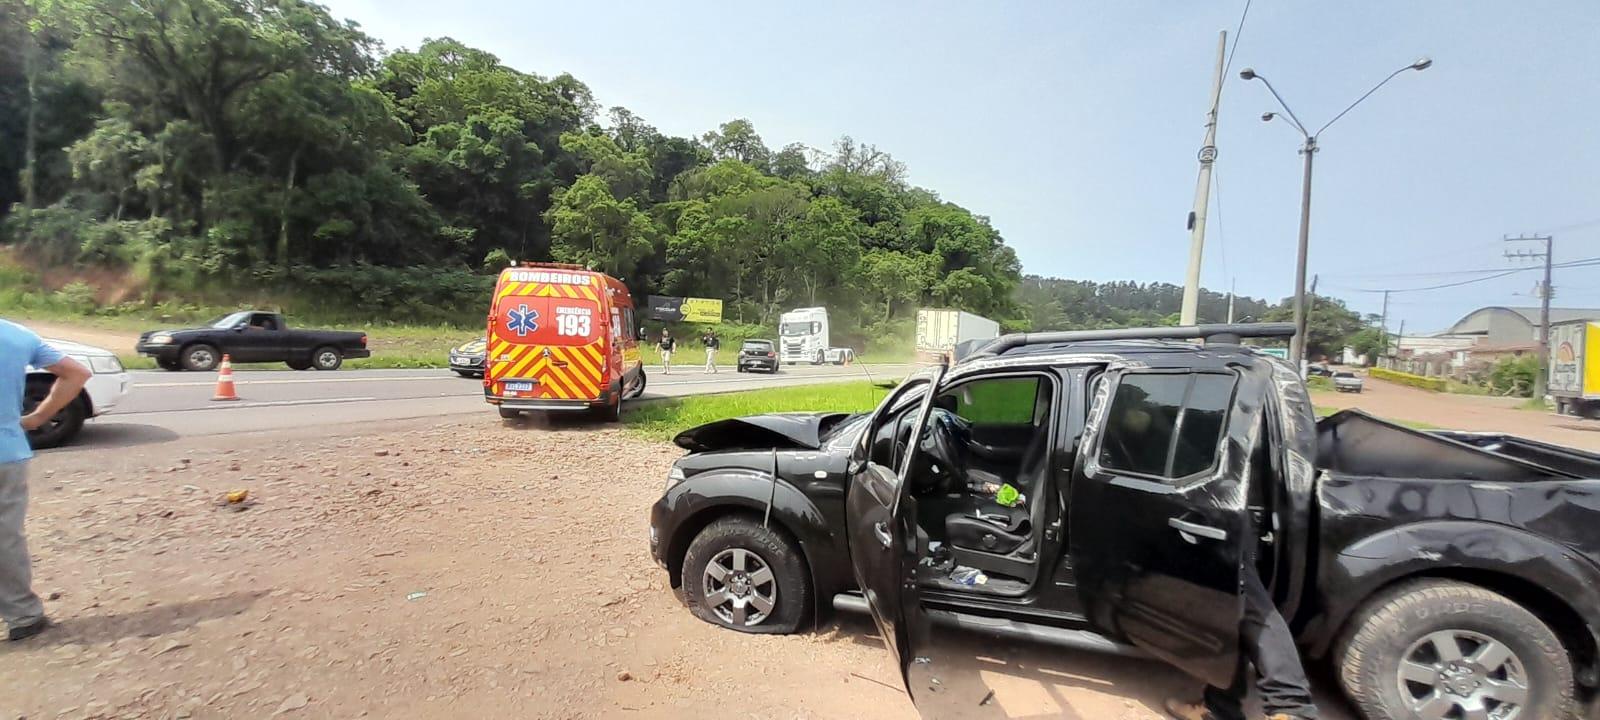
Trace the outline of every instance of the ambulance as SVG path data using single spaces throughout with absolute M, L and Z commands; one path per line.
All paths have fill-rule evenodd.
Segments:
M 587 412 L 611 421 L 620 419 L 621 402 L 642 395 L 646 382 L 640 351 L 636 309 L 626 286 L 616 279 L 576 264 L 523 263 L 500 272 L 487 317 L 487 350 L 483 383 L 486 402 L 497 407 L 502 418 L 515 418 L 526 412 Z

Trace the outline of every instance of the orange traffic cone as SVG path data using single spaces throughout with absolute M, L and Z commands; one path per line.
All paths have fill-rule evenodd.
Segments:
M 236 394 L 231 365 L 230 355 L 224 355 L 221 362 L 215 393 L 212 399 L 214 401 L 237 401 L 241 398 Z

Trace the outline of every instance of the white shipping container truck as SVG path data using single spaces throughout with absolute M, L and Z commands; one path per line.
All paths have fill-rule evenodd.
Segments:
M 937 362 L 951 354 L 959 344 L 970 341 L 981 343 L 999 337 L 999 324 L 993 320 L 963 311 L 944 309 L 923 309 L 918 311 L 916 327 L 916 349 L 919 359 L 931 362 Z

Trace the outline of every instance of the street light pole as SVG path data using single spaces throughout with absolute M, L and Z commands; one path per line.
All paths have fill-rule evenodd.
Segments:
M 1269 90 L 1284 112 L 1286 120 L 1305 138 L 1300 153 L 1305 157 L 1293 309 L 1296 334 L 1291 341 L 1290 360 L 1298 369 L 1304 367 L 1307 338 L 1307 303 L 1305 283 L 1307 264 L 1313 158 L 1318 149 L 1318 139 L 1323 132 L 1399 74 L 1407 70 L 1421 71 L 1431 67 L 1432 60 L 1424 57 L 1391 73 L 1326 123 L 1314 132 L 1307 130 L 1269 81 L 1251 68 L 1242 69 L 1239 76 L 1245 80 L 1260 80 Z M 1279 116 L 1276 112 L 1267 112 L 1262 115 L 1263 122 L 1269 122 Z
M 1298 242 L 1295 289 L 1293 309 L 1296 332 L 1291 340 L 1290 359 L 1297 369 L 1302 367 L 1305 359 L 1307 328 L 1306 295 L 1305 291 L 1306 283 L 1313 161 L 1317 148 L 1316 136 L 1307 136 L 1301 150 L 1304 160 L 1302 198 Z

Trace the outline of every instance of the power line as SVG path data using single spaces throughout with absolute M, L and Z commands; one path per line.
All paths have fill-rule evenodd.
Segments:
M 1237 26 L 1232 46 L 1229 51 L 1225 65 L 1224 76 L 1226 77 L 1231 68 L 1232 62 L 1242 35 L 1242 31 L 1251 6 L 1252 0 L 1246 0 L 1246 2 Z
M 1212 181 L 1215 188 L 1218 243 L 1219 252 L 1224 278 L 1231 281 L 1231 276 L 1229 275 L 1226 254 L 1226 239 L 1223 221 L 1222 194 L 1219 170 L 1214 165 L 1213 170 Z
M 1456 287 L 1491 280 L 1537 268 L 1527 267 L 1503 271 L 1491 276 L 1476 278 L 1455 282 L 1415 288 L 1393 289 L 1375 289 L 1341 288 L 1348 291 L 1372 293 L 1396 293 L 1415 292 Z
M 1398 289 L 1381 289 L 1355 288 L 1339 286 L 1338 289 L 1355 292 L 1377 293 L 1390 292 L 1413 292 L 1454 287 L 1496 279 L 1516 273 L 1539 269 L 1538 265 L 1507 270 L 1503 269 L 1489 269 L 1465 271 L 1450 271 L 1437 273 L 1393 274 L 1386 276 L 1397 277 L 1460 274 L 1495 273 L 1492 275 L 1456 282 L 1418 288 Z M 1551 268 L 1576 268 L 1600 266 L 1600 257 L 1593 257 L 1551 264 Z M 1375 274 L 1371 277 L 1378 277 L 1386 275 Z

